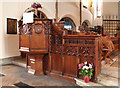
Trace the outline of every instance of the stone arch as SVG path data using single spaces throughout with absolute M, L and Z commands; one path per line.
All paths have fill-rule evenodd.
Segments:
M 76 30 L 76 26 L 73 20 L 69 17 L 64 17 L 59 21 L 65 21 L 64 27 L 68 29 L 69 31 L 69 29 Z
M 87 26 L 90 26 L 91 25 L 89 21 L 88 20 L 84 20 L 82 23 L 83 26 L 84 22 Z
M 78 20 L 73 16 L 69 14 L 67 14 L 65 15 L 61 17 L 60 16 L 59 22 L 62 18 L 66 17 L 70 18 L 74 23 L 76 27 L 79 25 L 79 20 Z

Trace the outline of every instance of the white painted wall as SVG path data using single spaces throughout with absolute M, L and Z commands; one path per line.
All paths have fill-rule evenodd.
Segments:
M 88 25 L 90 26 L 94 25 L 92 24 L 93 22 L 93 15 L 92 14 L 88 9 L 82 8 L 82 22 L 87 21 L 85 20 L 89 21 L 90 24 Z
M 60 21 L 63 17 L 69 17 L 73 20 L 77 27 L 78 26 L 80 25 L 80 20 L 79 22 L 80 18 L 79 14 L 80 12 L 79 11 L 79 7 L 75 4 L 77 3 L 71 2 L 59 2 L 58 5 L 59 10 L 58 8 L 58 16 Z
M 118 2 L 103 2 L 103 15 L 116 15 L 114 16 L 118 15 Z
M 2 14 L 3 14 L 2 19 L 2 24 L 3 22 L 2 27 L 2 39 L 1 37 L 2 43 L 2 56 L 0 57 L 4 58 L 8 57 L 17 56 L 19 55 L 19 40 L 18 42 L 19 37 L 17 33 L 17 35 L 8 35 L 7 32 L 7 18 L 13 18 L 18 19 L 19 17 L 19 13 L 18 15 L 19 9 L 18 11 L 19 8 L 18 7 L 19 3 L 18 2 L 14 3 L 16 2 L 13 3 L 9 2 L 3 2 L 3 6 L 2 11 L 3 9 Z
M 1 60 L 2 52 L 2 33 L 3 35 L 2 31 L 3 27 L 2 29 L 2 2 L 0 2 L 0 58 Z

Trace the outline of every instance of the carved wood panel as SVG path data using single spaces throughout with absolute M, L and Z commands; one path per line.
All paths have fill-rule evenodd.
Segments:
M 63 66 L 59 67 L 59 69 L 62 69 L 61 74 L 64 75 L 71 76 L 75 77 L 78 76 L 78 69 L 77 67 L 79 63 L 82 63 L 86 61 L 89 63 L 94 63 L 95 65 L 95 73 L 94 77 L 96 78 L 96 76 L 99 72 L 101 70 L 99 70 L 101 66 L 100 65 L 101 61 L 100 63 L 100 56 L 98 50 L 97 50 L 99 46 L 95 44 L 97 43 L 96 42 L 95 38 L 96 36 L 91 37 L 90 35 L 90 37 L 86 36 L 82 37 L 84 36 L 75 37 L 74 39 L 74 36 L 68 37 L 63 38 L 58 36 L 59 35 L 52 35 L 51 38 L 51 49 L 52 59 L 57 61 L 58 59 L 59 58 L 60 62 L 55 62 L 58 64 Z M 59 55 L 63 57 L 58 58 L 60 57 L 55 58 L 57 57 L 55 56 L 59 56 Z M 53 62 L 52 66 L 54 64 Z M 58 71 L 57 69 L 56 71 Z
M 53 71 L 57 72 L 62 73 L 62 65 L 63 67 L 62 60 L 62 55 L 60 54 L 52 54 L 52 71 Z
M 48 36 L 51 30 L 51 26 L 52 20 L 44 19 L 38 19 L 33 22 L 35 23 L 24 24 L 20 23 L 19 29 L 20 28 L 19 32 L 20 36 L 20 45 L 19 43 L 20 47 L 26 46 L 24 47 L 27 47 L 31 49 L 38 49 L 36 50 L 40 49 L 44 49 L 48 50 L 49 36 Z

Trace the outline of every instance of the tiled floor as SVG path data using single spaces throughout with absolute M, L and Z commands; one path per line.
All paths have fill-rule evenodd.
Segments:
M 53 78 L 52 78 L 48 76 L 37 76 L 30 74 L 28 74 L 26 69 L 18 66 L 12 65 L 5 65 L 7 66 L 2 66 L 2 73 L 3 73 L 6 75 L 2 77 L 2 86 L 11 86 L 16 83 L 23 82 L 31 86 L 77 86 L 76 84 L 66 81 L 60 80 Z
M 119 65 L 120 61 L 119 59 L 120 59 L 118 56 L 118 52 L 114 53 L 112 56 L 113 62 L 110 63 L 112 64 L 106 63 L 108 64 L 102 64 L 102 66 L 101 73 L 105 75 L 111 76 L 116 78 L 120 78 L 119 75 L 120 75 L 118 71 L 119 71 L 120 67 L 120 63 Z M 117 54 L 116 55 L 116 53 L 117 53 Z

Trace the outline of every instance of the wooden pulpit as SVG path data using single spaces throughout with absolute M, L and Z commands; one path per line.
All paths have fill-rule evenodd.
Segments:
M 21 52 L 25 52 L 26 54 L 26 62 L 28 70 L 28 72 L 36 75 L 44 74 L 43 69 L 43 59 L 44 55 L 48 54 L 49 50 L 48 51 L 49 47 L 49 34 L 51 27 L 52 20 L 46 19 L 34 19 L 34 23 L 24 24 L 23 24 L 21 20 L 21 22 L 19 21 L 20 34 L 19 39 L 19 48 Z

